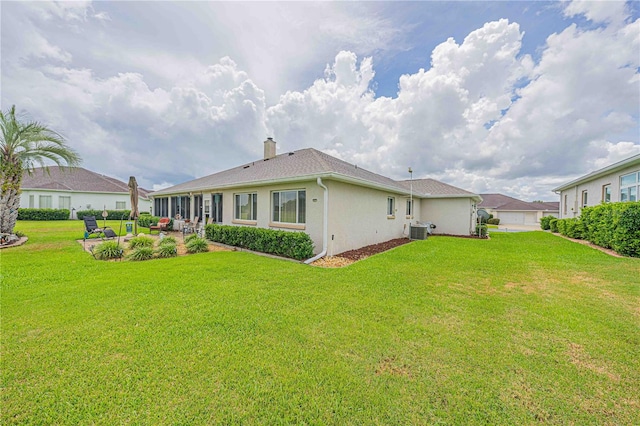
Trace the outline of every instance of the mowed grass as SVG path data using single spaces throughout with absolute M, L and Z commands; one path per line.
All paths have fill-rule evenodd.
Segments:
M 31 237 L 26 246 L 1 251 L 1 423 L 64 424 L 512 424 L 640 424 L 640 259 L 618 259 L 543 232 L 492 234 L 490 241 L 437 237 L 408 244 L 341 269 L 324 269 L 238 252 L 217 252 L 141 262 L 97 262 L 73 240 L 82 236 L 82 222 L 20 222 L 17 228 Z

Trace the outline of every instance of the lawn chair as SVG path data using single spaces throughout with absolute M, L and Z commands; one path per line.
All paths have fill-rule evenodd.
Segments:
M 152 231 L 157 230 L 159 234 L 162 231 L 166 231 L 170 222 L 170 218 L 162 218 L 158 221 L 157 225 L 150 225 L 149 228 L 149 234 L 151 235 Z
M 198 228 L 199 217 L 197 216 L 196 215 L 193 222 L 185 223 L 185 227 L 183 229 L 183 234 L 191 233 L 192 232 L 196 232 Z
M 96 235 L 102 239 L 107 238 L 114 238 L 118 235 L 109 227 L 100 228 L 97 223 L 95 216 L 85 216 L 83 219 L 85 226 L 86 231 L 85 234 L 85 239 L 92 235 Z

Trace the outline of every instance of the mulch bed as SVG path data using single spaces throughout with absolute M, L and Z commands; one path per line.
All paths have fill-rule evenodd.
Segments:
M 355 261 L 363 259 L 372 255 L 380 253 L 405 244 L 406 244 L 412 241 L 407 238 L 400 238 L 364 247 L 357 249 L 344 252 L 336 255 L 340 257 Z

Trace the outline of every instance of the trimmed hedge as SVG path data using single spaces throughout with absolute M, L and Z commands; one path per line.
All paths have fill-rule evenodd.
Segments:
M 45 221 L 52 220 L 70 220 L 70 210 L 66 209 L 50 209 L 20 208 L 18 212 L 17 220 Z
M 583 208 L 580 217 L 584 230 L 584 238 L 600 246 L 613 249 L 619 254 L 632 257 L 640 257 L 640 201 L 638 202 L 627 202 L 609 203 Z
M 108 214 L 105 220 L 127 220 L 130 214 L 130 210 L 106 210 Z M 102 214 L 104 210 L 77 210 L 76 215 L 79 220 L 83 220 L 84 216 L 95 216 L 96 220 L 103 220 Z
M 558 233 L 558 219 L 554 217 L 550 220 L 549 221 L 549 230 L 554 233 Z
M 487 220 L 487 224 L 494 225 L 499 225 L 500 221 L 500 218 L 494 218 L 492 217 Z
M 540 220 L 540 225 L 542 230 L 550 230 L 550 221 L 557 218 L 553 216 L 543 216 Z
M 205 231 L 207 239 L 229 245 L 300 260 L 306 259 L 312 257 L 313 253 L 313 243 L 309 235 L 303 232 L 295 232 L 238 226 L 210 224 L 205 226 Z

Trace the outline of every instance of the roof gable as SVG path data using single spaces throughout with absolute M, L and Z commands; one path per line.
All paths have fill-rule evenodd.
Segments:
M 114 178 L 99 174 L 80 167 L 68 167 L 50 166 L 48 174 L 45 168 L 37 168 L 30 174 L 24 173 L 21 187 L 24 189 L 34 189 L 57 190 L 83 192 L 129 193 L 129 189 L 127 184 Z M 148 191 L 139 187 L 139 192 L 143 199 L 147 197 Z

